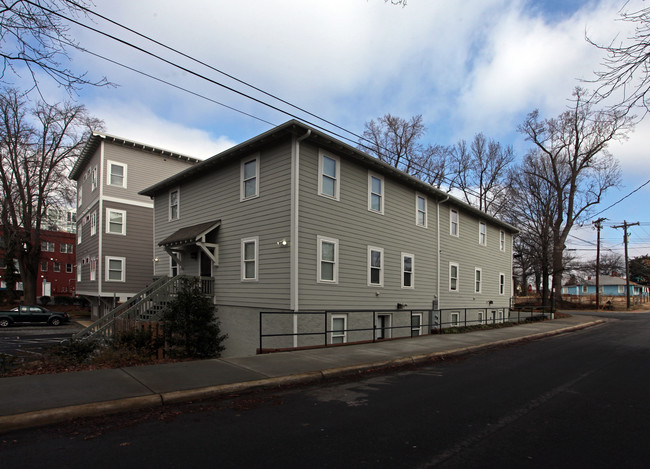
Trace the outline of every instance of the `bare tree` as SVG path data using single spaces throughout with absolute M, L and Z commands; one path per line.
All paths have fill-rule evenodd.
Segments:
M 0 216 L 4 238 L 14 240 L 14 255 L 18 263 L 24 286 L 25 301 L 32 305 L 36 299 L 36 285 L 41 247 L 41 229 L 49 207 L 68 206 L 73 204 L 74 190 L 67 178 L 72 165 L 81 151 L 85 137 L 84 133 L 93 128 L 101 129 L 101 122 L 88 116 L 84 107 L 67 103 L 51 105 L 40 102 L 30 109 L 31 103 L 17 90 L 3 90 L 0 96 L 0 195 L 1 199 Z
M 69 51 L 79 47 L 70 36 L 69 26 L 61 16 L 73 17 L 86 16 L 84 8 L 90 5 L 86 0 L 79 0 L 75 2 L 63 0 L 13 1 L 0 1 L 0 56 L 2 60 L 2 69 L 0 75 L 0 82 L 6 84 L 11 81 L 10 76 L 15 76 L 22 82 L 26 81 L 25 74 L 29 77 L 34 87 L 38 87 L 41 74 L 44 74 L 71 92 L 84 85 L 107 85 L 106 79 L 93 80 L 88 78 L 86 72 L 75 71 L 71 68 Z
M 650 109 L 650 69 L 648 65 L 650 61 L 650 7 L 635 11 L 627 11 L 621 10 L 620 17 L 624 23 L 633 23 L 635 27 L 632 35 L 623 41 L 614 40 L 607 45 L 599 44 L 587 37 L 588 42 L 605 52 L 606 56 L 602 63 L 603 69 L 596 72 L 596 81 L 599 85 L 595 94 L 597 100 L 607 99 L 616 91 L 622 91 L 622 97 L 620 102 L 617 106 L 626 113 L 636 107 L 643 107 L 646 114 Z
M 375 156 L 379 159 L 391 165 L 432 185 L 439 187 L 445 179 L 448 150 L 442 146 L 423 145 L 420 140 L 424 135 L 426 130 L 421 115 L 414 116 L 409 120 L 387 114 L 375 120 L 366 123 L 362 138 L 359 143 L 359 148 Z
M 477 207 L 482 211 L 491 215 L 496 216 L 501 214 L 507 202 L 507 170 L 514 160 L 514 153 L 511 146 L 503 147 L 500 143 L 493 140 L 488 140 L 483 134 L 479 132 L 469 146 L 463 139 L 455 145 L 451 151 L 451 159 L 453 166 L 454 181 L 452 185 L 458 187 L 463 193 L 466 202 Z
M 549 185 L 555 199 L 552 217 L 552 264 L 553 288 L 558 294 L 561 290 L 564 262 L 565 242 L 572 228 L 577 221 L 588 216 L 590 209 L 599 203 L 606 190 L 617 185 L 620 180 L 620 171 L 618 163 L 607 150 L 608 143 L 613 140 L 624 138 L 632 127 L 632 117 L 626 116 L 624 112 L 617 110 L 593 110 L 589 102 L 589 97 L 584 89 L 576 88 L 573 94 L 574 98 L 571 107 L 556 118 L 541 120 L 537 111 L 530 113 L 519 129 L 535 146 L 528 155 L 535 155 L 543 164 L 544 171 L 540 171 L 534 167 L 528 170 L 530 175 L 540 179 Z

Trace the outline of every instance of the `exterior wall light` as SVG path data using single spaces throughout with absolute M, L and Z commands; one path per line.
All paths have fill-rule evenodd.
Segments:
M 281 241 L 277 241 L 276 244 L 281 247 L 285 247 L 288 246 L 288 243 L 286 239 L 282 239 Z

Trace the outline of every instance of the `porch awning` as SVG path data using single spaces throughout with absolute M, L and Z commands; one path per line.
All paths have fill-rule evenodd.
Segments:
M 181 228 L 157 244 L 160 246 L 165 248 L 190 244 L 195 244 L 198 242 L 204 241 L 206 236 L 213 231 L 219 228 L 221 221 L 221 219 L 213 221 L 207 222 L 187 227 Z

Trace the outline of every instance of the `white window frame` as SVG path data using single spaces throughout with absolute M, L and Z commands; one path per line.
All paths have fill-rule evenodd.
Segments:
M 618 293 L 621 294 L 625 293 L 625 286 L 623 285 L 619 285 L 618 288 Z
M 240 165 L 240 201 L 250 200 L 259 197 L 260 189 L 260 158 L 258 153 L 257 155 L 245 158 L 242 159 Z M 251 161 L 255 161 L 255 176 L 245 179 L 245 165 Z M 255 190 L 254 194 L 247 196 L 245 194 L 245 183 L 251 179 L 255 179 Z
M 53 261 L 53 272 L 61 272 L 61 263 L 57 261 Z
M 170 256 L 169 259 L 170 259 L 170 263 L 169 267 L 170 277 L 173 277 L 180 274 L 181 272 L 181 264 L 177 262 L 174 258 Z M 178 260 L 182 261 L 182 253 L 180 252 L 176 252 L 175 255 Z M 174 270 L 176 270 L 176 273 L 174 273 Z
M 81 263 L 77 263 L 77 275 L 76 273 L 77 282 L 81 282 L 82 280 L 82 265 Z
M 126 235 L 126 217 L 127 211 L 110 208 L 106 208 L 106 216 L 105 220 L 106 228 L 106 233 L 109 234 L 122 235 Z M 111 225 L 111 220 L 110 216 L 112 212 L 122 214 L 122 228 L 121 232 L 116 232 L 110 231 Z
M 476 269 L 475 267 L 474 288 L 474 293 L 478 294 L 482 293 L 482 284 L 483 282 L 482 269 L 477 267 Z
M 78 245 L 82 243 L 82 224 L 80 221 L 77 226 L 77 243 Z
M 259 267 L 259 236 L 245 238 L 241 240 L 241 281 L 258 281 Z M 245 259 L 246 252 L 245 251 L 245 246 L 250 243 L 254 244 L 254 259 Z M 254 263 L 254 277 L 246 277 L 246 264 L 252 262 Z
M 96 165 L 91 171 L 91 191 L 93 191 L 97 189 L 98 183 L 98 169 Z
M 91 227 L 90 232 L 91 236 L 93 236 L 97 234 L 97 213 L 96 211 L 91 214 L 90 223 Z
M 368 174 L 368 210 L 372 212 L 384 215 L 385 199 L 385 193 L 386 191 L 384 177 L 376 173 L 369 171 Z M 373 192 L 372 185 L 373 178 L 379 180 L 381 184 L 381 193 L 377 193 Z M 373 195 L 377 195 L 380 199 L 379 200 L 380 204 L 379 210 L 374 209 L 372 206 Z
M 347 315 L 343 314 L 332 314 L 330 321 L 330 344 L 347 343 Z M 343 319 L 343 329 L 341 332 L 338 328 L 335 332 L 334 327 L 334 321 L 337 319 Z M 335 337 L 336 339 L 340 338 L 342 341 L 334 341 Z
M 460 313 L 458 312 L 451 312 L 450 315 L 450 326 L 453 327 L 459 327 L 460 325 Z
M 168 219 L 171 221 L 180 219 L 180 187 L 175 188 L 170 190 L 168 195 L 169 207 L 169 215 Z M 172 194 L 176 193 L 176 203 L 174 206 L 172 203 Z M 173 208 L 176 207 L 176 216 L 173 216 Z
M 487 226 L 485 222 L 479 222 L 479 245 L 483 246 L 487 246 Z
M 421 226 L 419 227 L 427 228 L 428 224 L 428 201 L 426 197 L 420 193 L 416 192 L 415 197 L 415 220 L 416 226 Z M 424 208 L 422 210 L 419 205 L 420 200 L 422 200 L 424 204 Z M 420 221 L 420 214 L 422 214 L 423 222 Z
M 409 253 L 401 252 L 401 288 L 408 289 L 415 289 L 415 274 L 414 276 L 415 266 L 414 255 Z M 405 285 L 405 274 L 407 273 L 405 270 L 405 258 L 408 257 L 411 259 L 410 281 L 410 285 Z
M 90 281 L 96 281 L 97 262 L 97 258 L 92 257 L 90 261 Z
M 384 283 L 384 249 L 379 247 L 371 246 L 367 246 L 367 280 L 368 286 L 377 287 L 383 287 Z M 372 263 L 372 251 L 379 252 L 380 256 L 379 261 L 380 259 L 379 267 L 373 266 Z M 379 270 L 379 283 L 372 283 L 372 269 Z
M 105 282 L 125 282 L 126 276 L 126 257 L 105 256 Z M 110 278 L 110 265 L 111 261 L 117 261 L 121 262 L 120 276 L 119 280 Z
M 449 291 L 452 292 L 458 292 L 459 290 L 459 265 L 458 263 L 450 262 L 449 265 Z M 452 288 L 452 279 L 455 277 L 452 277 L 452 268 L 455 267 L 456 269 L 456 275 L 455 279 L 456 283 L 455 288 Z
M 459 237 L 460 225 L 460 217 L 458 209 L 450 208 L 450 235 L 452 236 Z M 455 227 L 455 234 L 454 231 L 454 225 Z M 455 217 L 455 222 L 454 220 Z
M 73 271 L 73 264 L 71 263 L 66 263 L 66 273 L 72 273 Z
M 41 272 L 47 272 L 48 270 L 48 262 L 46 261 L 42 261 L 41 260 L 40 267 Z
M 501 252 L 505 252 L 505 243 L 506 245 L 505 236 L 505 231 L 501 230 L 500 231 L 500 250 Z
M 499 273 L 499 295 L 505 295 L 505 274 L 503 273 Z
M 337 239 L 320 236 L 317 236 L 317 282 L 319 283 L 338 284 L 339 264 L 339 240 Z M 322 260 L 322 247 L 323 243 L 329 243 L 334 245 L 333 279 L 331 280 L 322 278 L 322 262 L 330 262 Z
M 422 328 L 423 314 L 421 313 L 412 313 L 411 316 L 411 336 L 418 336 L 422 335 Z M 416 317 L 419 318 L 418 323 L 419 325 L 416 327 L 414 327 L 412 319 Z M 416 334 L 413 334 L 414 331 L 416 331 Z
M 318 195 L 335 200 L 340 200 L 340 157 L 327 153 L 322 150 L 319 150 L 318 185 Z M 334 161 L 336 166 L 334 180 L 334 193 L 333 195 L 323 192 L 323 179 L 326 177 L 332 180 L 331 176 L 324 174 L 324 158 L 328 158 Z
M 78 207 L 81 207 L 83 202 L 83 188 L 79 182 L 78 185 L 78 195 L 77 193 L 78 199 Z
M 484 322 L 484 315 L 483 311 L 478 311 L 477 316 L 477 323 L 479 324 L 483 324 Z
M 128 168 L 127 164 L 118 162 L 117 161 L 107 160 L 107 164 L 106 185 L 114 187 L 127 188 L 127 174 Z M 123 168 L 122 184 L 117 184 L 113 183 L 112 178 L 112 166 L 118 166 Z

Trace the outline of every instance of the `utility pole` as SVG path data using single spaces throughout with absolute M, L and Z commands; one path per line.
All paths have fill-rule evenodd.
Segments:
M 600 308 L 600 293 L 599 289 L 600 263 L 600 232 L 602 228 L 602 222 L 606 220 L 606 218 L 600 218 L 593 222 L 597 230 L 597 247 L 596 270 L 596 309 L 599 310 Z
M 627 309 L 631 308 L 630 307 L 629 277 L 628 254 L 628 234 L 627 229 L 631 226 L 639 225 L 639 222 L 632 223 L 628 223 L 625 220 L 622 225 L 613 226 L 612 228 L 618 229 L 623 227 L 624 231 L 624 236 L 625 258 L 626 284 L 626 301 Z

